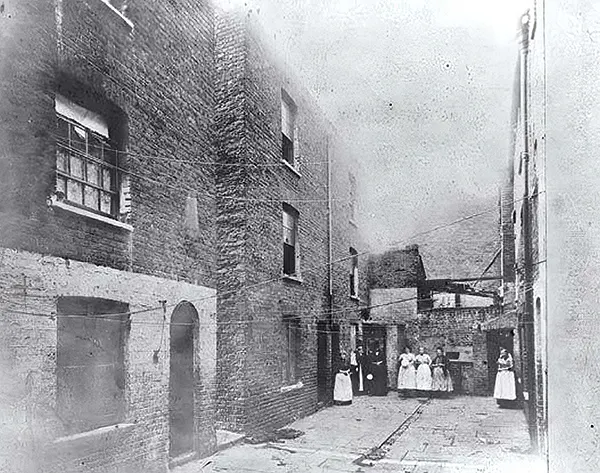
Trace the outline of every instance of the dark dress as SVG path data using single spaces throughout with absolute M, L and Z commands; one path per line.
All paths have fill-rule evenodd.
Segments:
M 351 367 L 351 371 L 353 394 L 356 396 L 367 394 L 367 378 L 366 380 L 367 372 L 367 363 L 366 356 L 355 353 L 353 357 L 351 357 L 352 362 Z
M 387 370 L 385 362 L 385 354 L 380 350 L 376 350 L 370 357 L 369 370 L 373 380 L 370 380 L 369 393 L 374 396 L 386 396 L 388 391 L 387 380 Z

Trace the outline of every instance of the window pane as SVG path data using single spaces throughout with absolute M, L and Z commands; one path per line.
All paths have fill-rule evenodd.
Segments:
M 294 122 L 295 120 L 294 113 L 290 105 L 284 100 L 282 100 L 282 133 L 288 137 L 292 141 L 294 137 Z
M 102 173 L 103 179 L 102 186 L 104 189 L 111 190 L 113 189 L 112 184 L 112 173 L 110 169 L 104 168 L 102 169 Z
M 60 176 L 57 176 L 56 188 L 56 192 L 62 193 L 62 197 L 66 197 L 66 186 L 67 186 L 65 177 L 58 175 Z
M 100 160 L 103 160 L 103 154 L 104 140 L 99 136 L 93 133 L 90 133 L 89 136 L 88 153 L 93 156 Z
M 64 172 L 68 172 L 68 155 L 64 149 L 58 147 L 57 152 L 57 169 Z
M 82 185 L 74 180 L 68 179 L 67 182 L 67 199 L 73 202 L 81 204 L 83 203 Z
M 105 213 L 110 214 L 112 213 L 112 201 L 113 199 L 112 194 L 110 194 L 106 192 L 101 192 L 101 206 L 100 210 Z
M 282 159 L 293 165 L 294 163 L 294 147 L 293 142 L 289 138 L 282 134 Z
M 284 243 L 284 274 L 291 275 L 295 274 L 296 270 L 295 266 L 296 260 L 295 249 L 294 247 Z
M 72 125 L 71 142 L 72 147 L 85 153 L 86 151 L 87 131 L 83 128 L 76 125 Z
M 75 156 L 71 156 L 70 161 L 71 166 L 70 167 L 70 174 L 75 177 L 83 179 L 84 178 L 84 174 L 83 159 L 80 158 Z
M 89 186 L 85 186 L 85 200 L 84 204 L 89 207 L 98 210 L 99 208 L 99 191 L 94 188 Z
M 69 139 L 69 124 L 65 120 L 60 117 L 57 117 L 57 139 L 60 143 L 64 145 L 68 145 Z
M 113 148 L 110 144 L 105 144 L 104 153 L 104 161 L 105 161 L 111 164 L 116 165 L 117 163 L 117 157 L 118 151 Z
M 89 182 L 96 185 L 99 185 L 100 180 L 99 178 L 99 174 L 100 170 L 98 165 L 88 161 L 87 166 L 87 182 Z

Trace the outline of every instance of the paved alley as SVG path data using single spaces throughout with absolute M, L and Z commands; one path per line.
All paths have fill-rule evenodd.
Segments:
M 458 397 L 447 399 L 399 399 L 395 392 L 386 397 L 363 397 L 355 399 L 352 406 L 343 407 L 335 406 L 320 411 L 289 426 L 305 433 L 296 439 L 255 445 L 242 443 L 210 457 L 175 469 L 172 473 L 239 472 L 325 472 L 329 471 L 350 472 L 382 472 L 400 471 L 408 473 L 494 472 L 509 471 L 513 473 L 543 471 L 536 457 L 527 453 L 529 449 L 529 440 L 523 411 L 499 409 L 492 398 L 474 397 Z

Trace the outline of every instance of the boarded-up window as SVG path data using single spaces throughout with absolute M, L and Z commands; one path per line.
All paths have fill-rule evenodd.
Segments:
M 299 271 L 298 256 L 298 213 L 295 209 L 288 205 L 284 205 L 283 212 L 283 253 L 284 257 L 283 266 L 283 271 L 285 275 L 297 275 Z
M 284 375 L 284 382 L 295 382 L 299 380 L 300 376 L 299 362 L 301 345 L 301 332 L 300 319 L 292 316 L 285 316 L 283 320 L 285 333 L 286 345 L 286 357 Z
M 124 416 L 125 386 L 124 349 L 128 326 L 128 304 L 102 299 L 70 297 L 61 297 L 58 302 L 57 381 L 57 405 L 59 414 L 69 433 L 86 431 L 120 422 Z

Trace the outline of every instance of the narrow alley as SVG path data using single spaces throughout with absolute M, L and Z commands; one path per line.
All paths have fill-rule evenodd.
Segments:
M 288 428 L 303 433 L 295 439 L 275 440 L 254 444 L 241 438 L 237 444 L 212 456 L 175 469 L 173 473 L 242 472 L 352 472 L 459 473 L 475 473 L 509 471 L 516 473 L 544 471 L 539 457 L 529 454 L 529 438 L 523 410 L 514 409 L 500 409 L 492 398 L 459 396 L 447 399 L 399 399 L 397 393 L 392 392 L 386 397 L 357 397 L 351 406 L 336 406 L 324 409 L 311 416 L 292 423 Z

